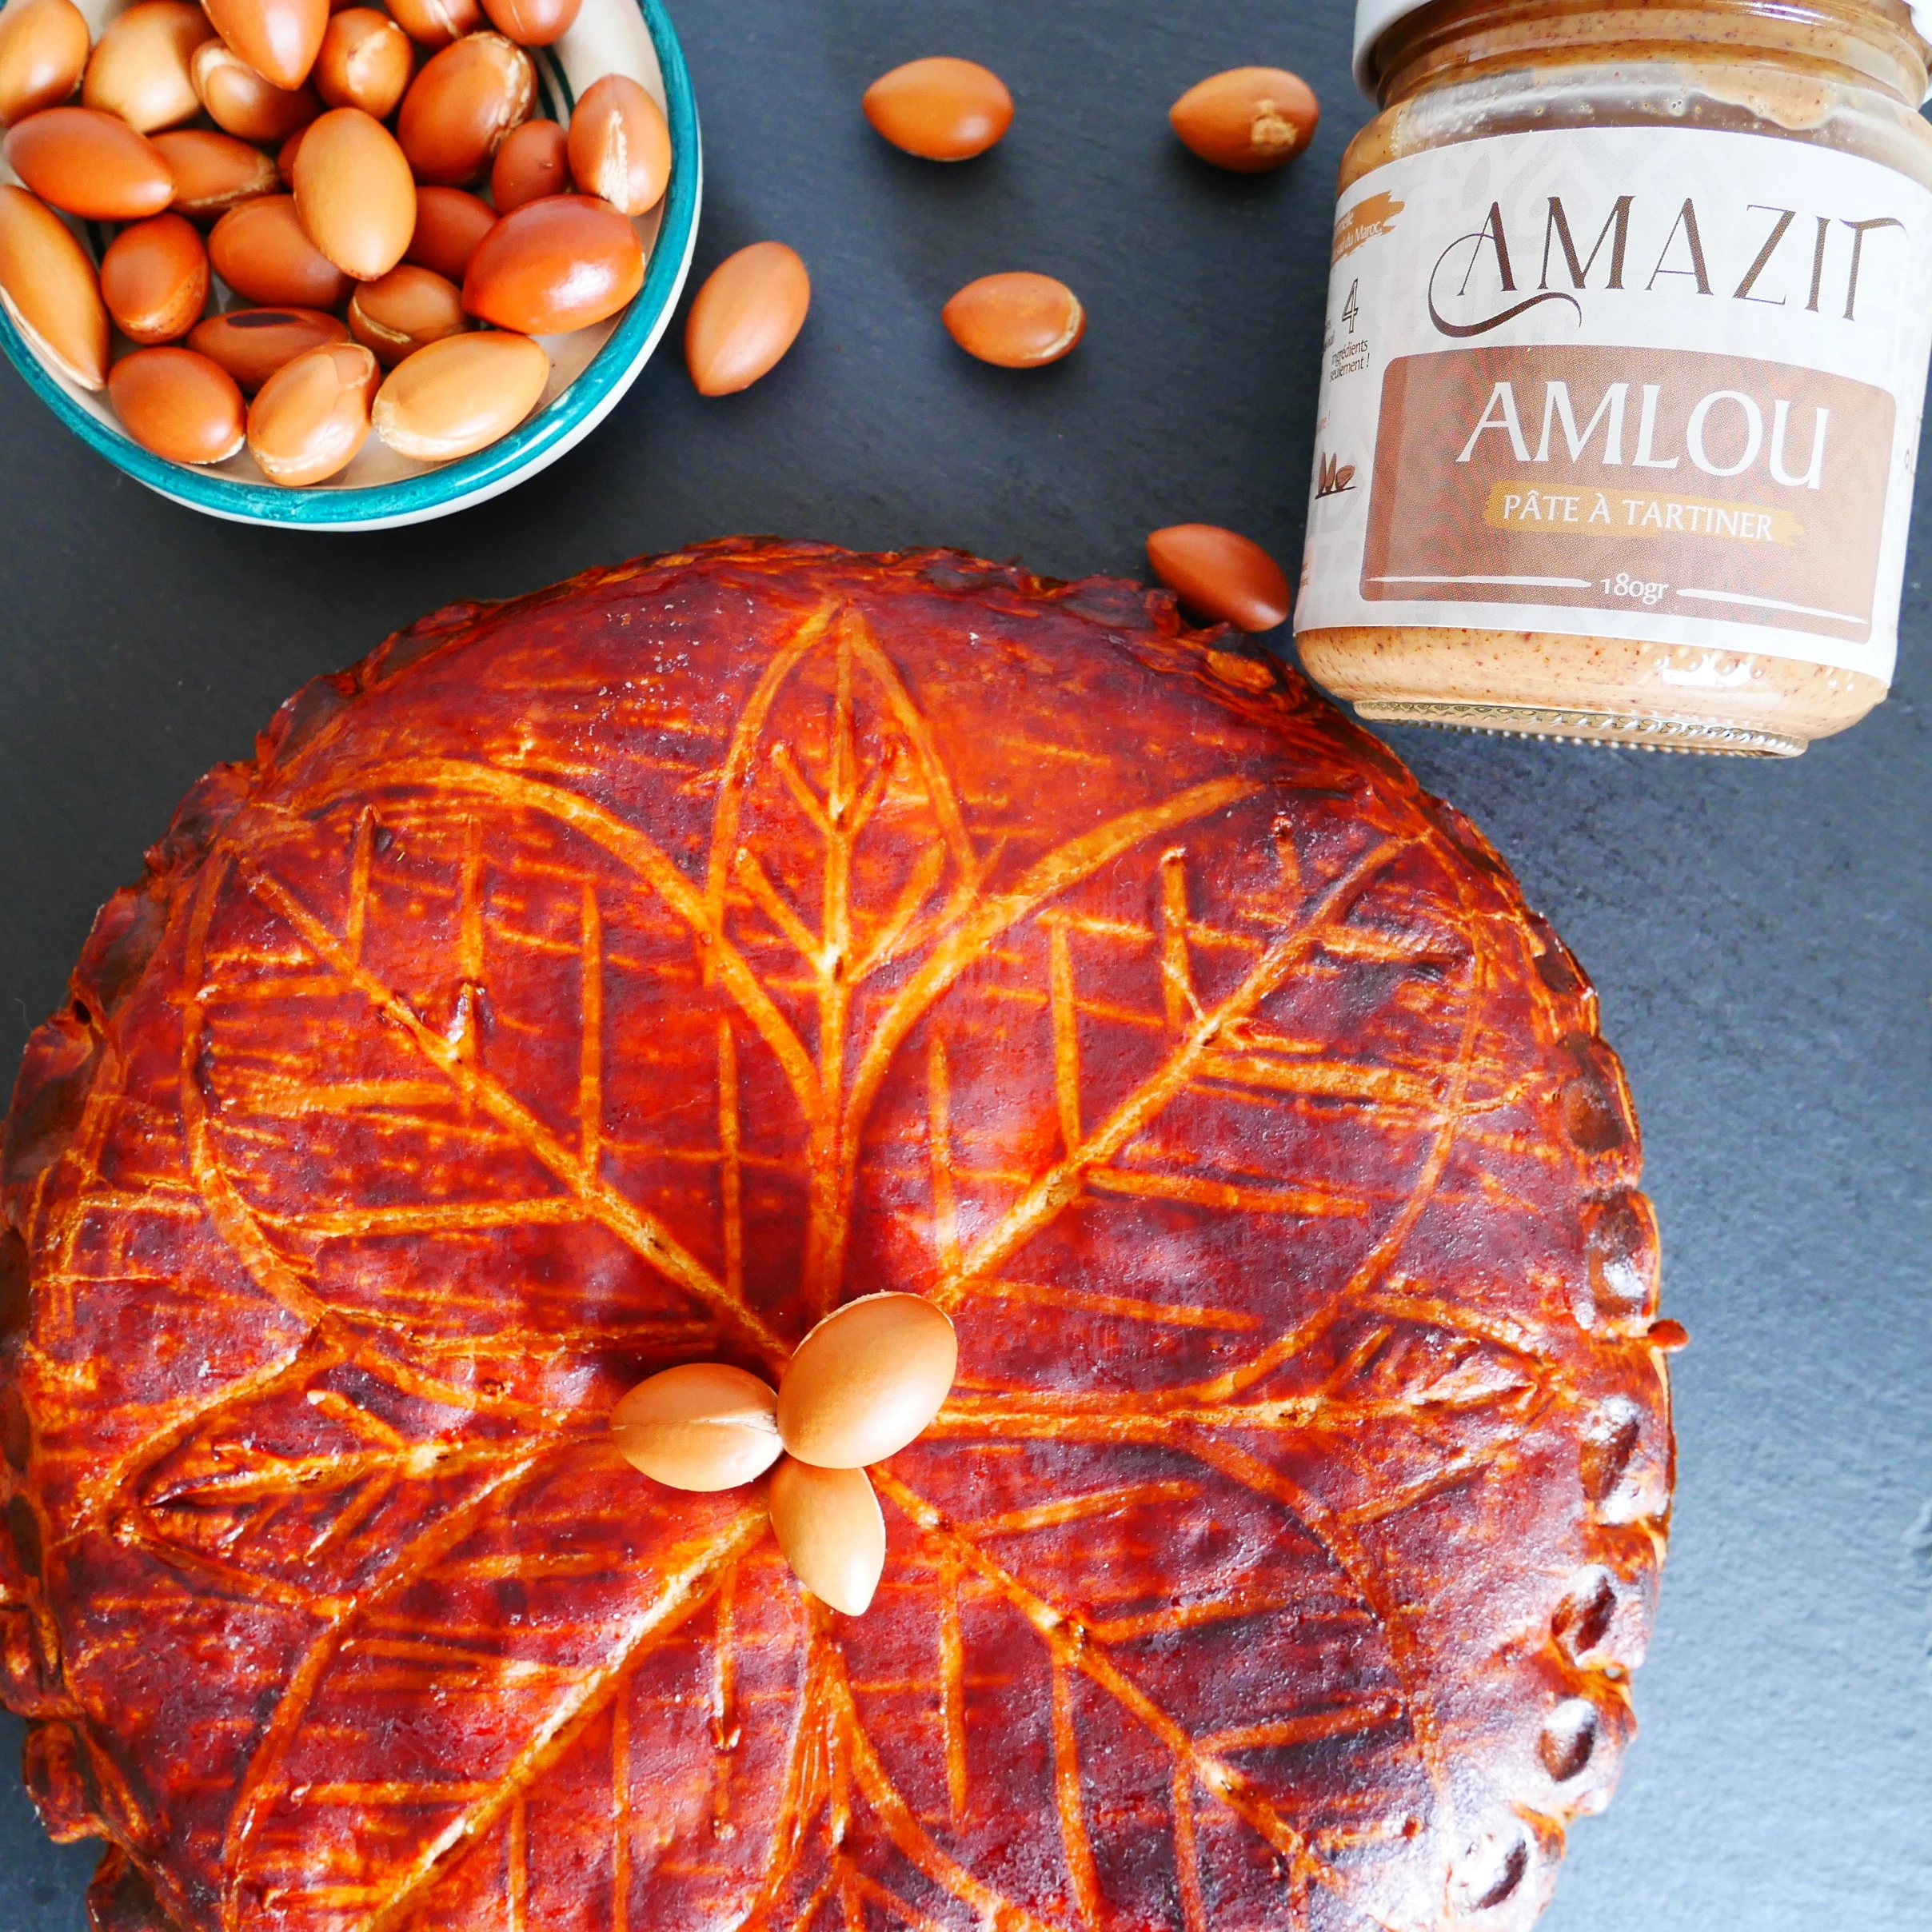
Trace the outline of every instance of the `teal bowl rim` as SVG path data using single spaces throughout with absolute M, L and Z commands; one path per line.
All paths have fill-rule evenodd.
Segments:
M 499 493 L 588 430 L 638 371 L 677 297 L 693 243 L 700 190 L 700 139 L 695 98 L 680 42 L 662 0 L 637 0 L 662 73 L 673 162 L 671 182 L 643 286 L 613 333 L 576 379 L 548 406 L 510 434 L 472 456 L 392 482 L 352 489 L 286 489 L 206 472 L 155 456 L 82 407 L 43 366 L 1 307 L 0 348 L 37 394 L 66 426 L 119 469 L 170 499 L 227 519 L 269 525 L 346 528 L 413 521 Z

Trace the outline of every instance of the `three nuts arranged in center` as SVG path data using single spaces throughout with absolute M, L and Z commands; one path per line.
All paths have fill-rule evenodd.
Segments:
M 855 1615 L 868 1608 L 882 1574 L 886 1545 L 883 1515 L 864 1467 L 904 1449 L 931 1424 L 946 1399 L 957 1369 L 957 1339 L 950 1319 L 930 1301 L 916 1295 L 887 1291 L 848 1302 L 811 1329 L 790 1359 L 776 1390 L 751 1372 L 721 1363 L 690 1363 L 662 1371 L 631 1389 L 614 1407 L 610 1421 L 617 1451 L 637 1469 L 669 1487 L 691 1491 L 720 1491 L 752 1481 L 772 1468 L 768 1508 L 780 1550 L 804 1586 L 833 1608 Z

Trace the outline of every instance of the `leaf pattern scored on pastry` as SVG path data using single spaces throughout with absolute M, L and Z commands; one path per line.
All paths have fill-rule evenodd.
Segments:
M 59 1128 L 16 1132 L 9 1200 L 34 1271 L 30 1339 L 0 1361 L 34 1420 L 34 1454 L 6 1477 L 38 1552 L 0 1565 L 1 1631 L 58 1658 L 41 1726 L 71 1743 L 76 1802 L 115 1843 L 98 1891 L 197 1932 L 770 1927 L 772 1932 L 1255 1932 L 1521 1923 L 1545 1896 L 1567 1818 L 1607 1798 L 1663 1536 L 1670 1453 L 1634 1128 L 1583 982 L 1478 838 L 1298 685 L 1196 643 L 1161 606 L 940 559 L 727 545 L 594 576 L 498 612 L 453 614 L 294 703 L 257 760 L 153 860 L 140 968 L 61 1017 L 36 1046 Z M 684 1495 L 642 1479 L 610 1450 L 603 1419 L 622 1389 L 673 1362 L 726 1358 L 769 1375 L 828 1309 L 884 1287 L 930 1295 L 958 1324 L 960 1379 L 928 1435 L 875 1471 L 890 1547 L 873 1610 L 841 1619 L 800 1591 L 768 1537 L 761 1489 Z

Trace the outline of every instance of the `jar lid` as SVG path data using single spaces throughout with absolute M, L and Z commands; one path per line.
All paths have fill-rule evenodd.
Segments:
M 1373 100 L 1377 94 L 1372 57 L 1377 41 L 1391 26 L 1423 9 L 1431 0 L 1357 0 L 1352 62 L 1354 76 L 1360 90 Z M 1932 46 L 1932 0 L 1906 0 L 1918 38 Z
M 1373 100 L 1377 93 L 1371 59 L 1376 43 L 1387 29 L 1422 9 L 1430 0 L 1356 0 L 1352 62 L 1353 75 L 1359 90 Z

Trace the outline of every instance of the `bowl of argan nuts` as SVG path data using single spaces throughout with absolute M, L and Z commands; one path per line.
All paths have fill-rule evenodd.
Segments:
M 699 126 L 682 51 L 661 0 L 10 0 L 0 14 L 0 348 L 70 429 L 125 472 L 178 504 L 234 521 L 313 529 L 373 529 L 429 520 L 499 494 L 563 455 L 609 413 L 651 355 L 669 322 L 692 258 L 702 184 Z

